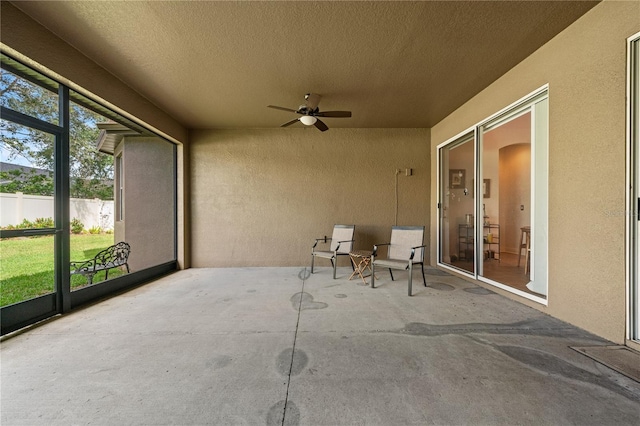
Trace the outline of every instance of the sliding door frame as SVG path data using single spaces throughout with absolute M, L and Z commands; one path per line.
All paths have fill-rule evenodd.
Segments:
M 482 188 L 481 141 L 483 128 L 489 125 L 493 126 L 502 120 L 510 120 L 528 109 L 532 115 L 532 189 L 531 193 L 532 201 L 532 245 L 534 241 L 537 225 L 533 223 L 534 217 L 533 212 L 538 201 L 546 208 L 548 200 L 535 200 L 536 194 L 534 185 L 536 173 L 535 157 L 533 153 L 535 149 L 535 105 L 544 100 L 548 101 L 550 87 L 546 84 L 520 99 L 456 135 L 437 146 L 436 178 L 437 194 L 437 230 L 436 235 L 437 265 L 450 271 L 468 276 L 474 279 L 497 287 L 525 298 L 547 306 L 548 302 L 548 265 L 545 260 L 545 270 L 537 273 L 543 273 L 547 292 L 546 297 L 540 297 L 492 280 L 482 276 L 480 265 L 482 253 L 482 237 L 483 228 L 482 199 L 476 198 L 474 207 L 475 219 L 474 260 L 474 272 L 469 272 L 442 262 L 441 232 L 442 226 L 442 214 L 441 210 L 443 206 L 441 172 L 442 174 L 441 154 L 442 150 L 451 144 L 456 142 L 473 131 L 475 145 L 474 149 L 475 173 L 474 194 L 482 193 Z M 548 145 L 547 150 L 543 152 L 541 160 L 547 164 L 538 164 L 544 172 L 548 173 Z M 541 254 L 547 257 L 548 247 L 545 247 Z M 535 264 L 535 256 L 532 256 L 531 263 L 532 271 Z M 548 242 L 546 237 L 538 240 Z M 548 210 L 544 219 L 548 220 Z
M 640 32 L 627 39 L 627 70 L 626 97 L 627 101 L 626 110 L 627 119 L 626 129 L 627 161 L 626 184 L 627 191 L 626 204 L 626 327 L 626 340 L 640 346 L 640 206 Z

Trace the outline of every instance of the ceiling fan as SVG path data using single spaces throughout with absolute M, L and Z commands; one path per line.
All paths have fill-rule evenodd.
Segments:
M 352 115 L 351 111 L 329 111 L 321 112 L 318 107 L 321 95 L 309 93 L 305 95 L 305 104 L 299 106 L 298 110 L 271 105 L 267 107 L 295 113 L 302 116 L 283 124 L 279 127 L 287 127 L 299 121 L 308 126 L 314 125 L 318 129 L 323 132 L 328 130 L 328 126 L 317 117 L 344 118 L 351 117 Z

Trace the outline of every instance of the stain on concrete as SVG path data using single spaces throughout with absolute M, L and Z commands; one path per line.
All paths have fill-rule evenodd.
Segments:
M 233 300 L 232 298 L 227 298 L 223 299 L 223 302 L 229 302 Z
M 420 366 L 417 359 L 413 356 L 402 356 L 402 366 L 404 371 L 404 369 L 417 372 L 420 370 Z
M 301 270 L 300 271 L 298 274 L 298 278 L 303 281 L 309 278 L 311 274 L 310 271 L 306 268 L 305 268 Z
M 323 309 L 328 307 L 327 303 L 319 302 L 315 302 L 313 297 L 310 293 L 300 292 L 293 295 L 290 300 L 294 309 L 297 310 Z
M 496 293 L 492 291 L 482 287 L 477 287 L 465 288 L 464 291 L 472 294 L 481 295 L 487 295 L 496 294 Z
M 447 272 L 436 269 L 429 268 L 425 268 L 425 275 L 444 276 L 451 276 L 451 274 L 447 273 Z
M 328 288 L 343 285 L 339 283 L 338 284 L 334 284 L 322 287 L 324 288 Z
M 541 317 L 534 319 L 504 324 L 486 323 L 472 323 L 441 325 L 421 323 L 408 323 L 399 333 L 415 336 L 432 337 L 448 335 L 465 335 L 480 344 L 492 347 L 498 351 L 540 373 L 558 376 L 592 385 L 598 386 L 621 395 L 630 400 L 640 402 L 640 395 L 612 381 L 607 377 L 594 374 L 556 356 L 549 353 L 521 346 L 503 345 L 495 344 L 473 337 L 473 334 L 514 335 L 568 338 L 604 342 L 604 340 L 591 334 L 548 317 Z
M 229 356 L 225 355 L 219 355 L 210 360 L 206 363 L 206 366 L 215 369 L 220 369 L 224 368 L 230 364 L 232 360 L 233 359 Z
M 540 317 L 538 318 L 511 323 L 498 324 L 496 323 L 470 323 L 439 325 L 415 322 L 406 324 L 405 328 L 395 331 L 398 333 L 419 336 L 431 337 L 447 335 L 464 335 L 474 333 L 501 335 L 531 335 L 551 337 L 579 338 L 604 342 L 604 340 L 598 338 L 586 332 L 571 326 L 562 323 L 549 317 Z
M 499 345 L 491 345 L 496 349 L 515 360 L 539 372 L 551 375 L 564 377 L 568 379 L 574 380 L 598 386 L 607 389 L 633 401 L 640 402 L 640 395 L 635 394 L 628 389 L 618 385 L 607 378 L 607 377 L 594 374 L 549 353 L 529 348 L 519 346 Z
M 252 289 L 250 290 L 248 290 L 247 293 L 254 293 L 258 290 Z
M 441 291 L 451 291 L 455 290 L 455 287 L 451 285 L 441 282 L 431 282 L 427 285 L 431 288 Z
M 279 373 L 284 376 L 297 375 L 301 373 L 308 363 L 308 355 L 303 351 L 299 349 L 296 349 L 292 356 L 292 348 L 289 348 L 282 351 L 278 356 L 276 362 L 276 367 Z
M 335 297 L 338 298 L 345 298 L 348 296 L 345 294 L 336 294 Z
M 293 401 L 289 401 L 281 400 L 275 404 L 269 409 L 266 420 L 266 425 L 269 426 L 283 426 L 281 425 L 295 426 L 299 425 L 300 419 L 300 411 Z

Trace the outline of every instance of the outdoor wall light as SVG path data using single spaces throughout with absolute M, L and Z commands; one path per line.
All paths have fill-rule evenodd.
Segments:
M 313 116 L 307 115 L 305 115 L 299 118 L 299 120 L 305 125 L 310 126 L 315 124 L 317 120 L 317 118 Z

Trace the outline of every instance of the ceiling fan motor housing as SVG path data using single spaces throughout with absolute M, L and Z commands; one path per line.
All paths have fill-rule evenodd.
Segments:
M 316 117 L 330 117 L 334 118 L 347 117 L 351 117 L 351 111 L 326 111 L 321 113 L 318 106 L 321 96 L 313 93 L 307 93 L 305 96 L 306 103 L 302 105 L 296 110 L 288 108 L 271 105 L 267 107 L 291 112 L 302 115 L 304 117 L 296 118 L 280 126 L 283 127 L 287 127 L 297 122 L 300 122 L 308 126 L 313 125 L 322 132 L 328 130 L 327 125 Z

